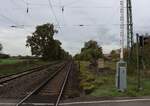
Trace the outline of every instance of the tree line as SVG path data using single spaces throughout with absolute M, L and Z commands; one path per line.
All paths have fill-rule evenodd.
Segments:
M 58 34 L 58 30 L 55 29 L 53 24 L 48 23 L 46 24 L 37 26 L 35 32 L 32 33 L 32 36 L 29 36 L 27 37 L 26 46 L 31 48 L 31 52 L 33 56 L 40 57 L 44 60 L 56 60 L 67 59 L 71 57 L 68 52 L 67 52 L 61 47 L 62 43 L 58 40 L 53 38 L 55 37 L 54 36 L 57 32 Z
M 75 55 L 74 58 L 77 60 L 82 60 L 87 61 L 96 60 L 103 57 L 103 54 L 102 47 L 98 45 L 97 41 L 91 40 L 88 41 L 84 43 L 84 47 L 82 49 L 81 47 L 81 52 L 80 53 Z
M 3 47 L 1 43 L 0 44 L 0 59 L 5 59 L 10 57 L 10 55 L 2 53 L 2 51 Z
M 0 52 L 2 51 L 2 47 L 3 49 L 1 42 L 0 44 Z

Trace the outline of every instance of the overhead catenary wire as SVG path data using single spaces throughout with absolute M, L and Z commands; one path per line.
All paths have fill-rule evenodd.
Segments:
M 0 18 L 1 17 L 6 20 L 17 26 L 19 24 L 17 22 L 10 18 L 4 15 L 5 14 L 0 14 Z
M 102 25 L 66 25 L 68 26 L 64 25 L 59 26 L 57 25 L 53 25 L 57 28 L 60 28 L 58 27 L 65 28 L 74 28 L 72 29 L 76 28 L 80 28 L 81 31 L 81 28 L 89 28 L 89 27 L 93 29 L 93 28 L 96 29 L 94 28 L 98 29 L 96 28 L 101 29 L 102 28 L 103 30 L 103 26 L 105 26 L 109 24 L 104 24 Z M 24 29 L 27 28 L 32 28 L 30 27 L 34 28 L 38 25 L 11 25 L 7 27 L 18 28 Z M 140 31 L 144 31 L 142 30 L 146 28 L 147 30 L 148 28 L 149 30 L 150 26 L 137 26 L 135 25 L 136 28 L 134 29 L 136 29 L 135 32 L 139 32 L 139 29 L 143 29 Z M 115 26 L 119 27 L 121 25 L 119 24 L 111 24 L 108 26 Z
M 67 26 L 62 26 L 60 25 L 57 17 L 54 10 L 54 4 L 53 6 L 50 0 L 49 1 L 49 5 L 51 8 L 52 13 L 53 11 L 54 16 L 59 28 L 60 28 L 61 31 L 61 27 L 65 27 Z M 82 27 L 88 27 L 98 26 L 100 25 L 83 25 Z M 75 27 L 81 27 L 80 25 L 71 25 L 71 27 L 77 26 Z M 94 8 L 94 7 L 80 7 L 83 8 Z M 110 7 L 99 7 L 100 8 L 112 8 Z M 23 0 L 20 1 L 22 1 L 27 4 L 27 1 Z M 75 8 L 73 7 L 65 7 L 68 8 Z M 30 2 L 29 4 L 31 5 L 33 3 Z M 74 7 L 77 8 L 79 7 Z M 95 9 L 96 8 L 97 8 L 96 6 Z M 26 26 L 25 24 L 24 26 Z M 76 0 L 76 1 L 77 1 L 78 0 Z M 73 2 L 73 4 L 74 4 L 74 3 Z
M 12 19 L 9 17 L 1 13 L 0 16 L 2 19 L 3 17 L 3 20 L 10 22 L 10 25 L 6 27 L 16 28 L 14 29 L 19 28 L 24 29 L 25 25 L 23 24 L 19 24 L 16 20 Z M 16 0 L 10 0 L 13 5 L 15 5 L 15 7 L 18 7 L 18 6 L 21 7 L 14 1 Z M 21 8 L 17 8 L 18 10 L 22 12 L 20 9 Z M 25 16 L 23 16 L 24 18 L 25 20 Z M 24 8 L 23 7 L 23 9 L 24 9 Z M 13 8 L 13 10 L 14 10 L 14 9 Z
M 61 8 L 59 7 L 63 8 L 61 7 L 72 9 L 70 8 L 75 9 L 86 8 L 84 9 L 88 8 L 92 9 L 93 7 L 93 9 L 96 8 L 102 8 L 106 9 L 104 8 L 108 9 L 106 8 L 110 9 L 115 7 L 109 6 L 70 6 L 60 5 L 62 6 L 58 5 L 51 5 L 56 8 Z M 45 8 L 49 7 L 49 5 L 47 4 L 39 4 L 33 3 L 29 3 L 27 4 L 31 6 L 29 7 L 36 8 L 42 8 L 40 7 Z M 119 7 L 118 6 L 118 8 L 119 8 Z M 126 8 L 126 7 L 125 6 L 125 8 Z
M 64 28 L 67 27 L 71 27 L 69 28 L 74 27 L 92 27 L 105 26 L 109 24 L 98 24 L 97 25 L 95 24 L 84 24 L 70 25 L 56 25 L 56 24 L 53 26 L 58 27 Z M 36 27 L 38 25 L 24 25 L 24 27 Z M 108 25 L 111 26 L 120 26 L 120 24 L 110 24 Z
M 79 2 L 79 1 L 79 0 L 76 0 L 69 3 L 63 5 L 66 6 L 74 4 L 78 2 Z M 80 1 L 80 3 L 81 1 L 81 0 Z
M 76 9 L 80 8 L 78 9 L 83 8 L 115 8 L 111 6 L 71 6 L 68 4 L 67 6 L 66 4 L 62 5 L 60 0 L 59 1 L 59 5 L 53 5 L 51 4 L 52 7 L 59 8 L 61 7 L 62 9 L 62 7 L 67 8 L 78 8 Z M 36 3 L 32 3 L 24 0 L 20 0 L 23 1 L 24 4 L 25 2 L 26 6 L 30 6 L 29 5 L 33 8 L 33 6 L 37 6 L 44 7 L 49 6 L 49 4 L 43 4 L 39 3 L 41 4 Z M 14 0 L 10 0 L 10 1 L 15 2 Z M 19 9 L 18 7 L 17 9 Z M 76 1 L 77 3 L 77 0 Z M 75 2 L 75 1 L 74 0 L 74 2 Z M 14 4 L 15 4 L 15 3 L 14 2 Z M 126 8 L 126 7 L 125 6 L 125 8 Z
M 24 3 L 28 3 L 24 0 L 20 0 L 23 1 Z
M 82 31 L 82 28 L 90 27 L 95 28 L 99 26 L 107 25 L 108 27 L 108 25 L 119 26 L 119 24 L 110 24 L 108 20 L 108 24 L 99 24 L 99 25 L 94 23 L 93 25 L 82 24 L 76 25 L 66 25 L 68 26 L 64 25 L 59 25 L 61 24 L 55 25 L 55 26 L 61 29 L 67 27 L 72 27 L 72 28 L 76 27 L 80 27 Z M 68 9 L 66 8 L 71 9 L 79 9 L 86 8 L 84 9 L 88 8 L 92 9 L 95 8 L 93 9 L 105 8 L 103 9 L 107 8 L 105 9 L 109 8 L 107 9 L 111 8 L 110 9 L 114 7 L 106 7 L 108 6 L 104 7 L 106 6 L 100 7 L 102 6 L 93 7 L 95 6 L 82 6 L 84 7 L 80 6 L 72 6 L 72 3 L 71 5 L 67 5 L 63 8 Z M 4 19 L 14 24 L 11 26 L 18 26 L 16 27 L 21 26 L 16 24 L 18 23 L 14 21 L 18 21 L 10 18 L 11 17 L 5 16 L 10 19 L 7 19 L 3 17 Z M 36 27 L 36 25 L 20 25 L 25 28 L 26 27 L 32 27 L 32 26 Z M 30 1 L 29 6 L 30 4 L 30 8 L 35 5 L 39 5 L 36 3 L 31 3 Z M 42 6 L 46 7 L 44 6 L 49 6 L 49 4 L 39 4 L 40 8 L 39 6 L 40 9 Z M 61 7 L 58 5 L 52 5 L 53 9 L 56 8 Z M 24 1 L 25 1 L 26 0 L 19 0 L 24 2 L 24 3 L 27 3 L 25 2 Z M 110 21 L 112 18 L 113 17 L 110 17 Z M 149 26 L 145 26 L 147 29 L 148 27 Z M 19 9 L 21 8 L 18 8 L 19 12 L 20 10 Z M 73 5 L 75 3 L 74 1 Z M 143 27 L 145 27 L 144 26 L 140 26 Z M 19 5 L 18 2 L 17 4 Z M 112 12 L 115 13 L 117 12 Z
M 19 25 L 17 22 L 10 18 L 2 14 L 0 14 L 0 15 L 2 22 L 6 21 L 5 22 L 7 21 L 11 23 L 8 25 L 6 25 L 6 27 L 17 28 L 23 28 L 25 26 L 23 25 Z
M 58 24 L 60 30 L 62 33 L 62 30 L 60 26 L 59 22 L 56 15 L 52 5 L 51 0 L 48 0 L 48 3 L 54 16 L 57 24 Z
M 28 0 L 20 0 L 23 1 L 25 3 L 26 7 L 26 12 L 28 15 L 29 11 L 29 4 Z
M 17 4 L 15 0 L 9 0 L 15 7 L 16 8 L 12 8 L 10 9 L 15 9 L 20 10 L 21 9 L 25 9 L 27 7 L 21 7 L 18 3 Z M 24 1 L 25 5 L 27 5 L 26 1 L 25 3 Z M 21 12 L 22 12 L 22 11 L 21 10 Z
M 62 14 L 62 18 L 64 26 L 66 24 L 65 19 L 65 14 L 64 16 L 65 12 L 65 9 L 63 5 L 62 4 L 61 0 L 59 0 L 59 4 Z
M 25 14 L 23 14 L 23 19 L 22 19 L 24 24 L 21 25 L 13 25 L 13 28 L 20 28 L 21 27 L 21 28 L 24 28 L 26 26 L 25 23 L 27 23 L 28 20 L 26 20 L 27 18 L 32 21 L 32 20 L 35 20 L 31 15 L 30 13 L 32 12 L 30 10 L 32 9 L 29 6 L 30 3 L 29 3 L 29 0 L 19 0 L 23 2 L 23 4 L 25 4 L 25 7 L 22 7 L 18 3 L 17 4 L 15 0 L 10 0 L 12 4 L 13 3 L 13 5 L 15 5 L 16 9 L 20 11 L 20 13 L 25 13 Z M 23 11 L 23 10 L 25 10 Z M 20 8 L 21 7 L 21 8 Z M 13 9 L 13 8 L 12 8 Z M 29 9 L 30 9 L 30 10 Z
M 42 3 L 32 3 L 31 2 L 29 3 L 30 5 L 35 5 L 35 6 L 48 6 L 48 4 L 45 3 L 45 4 L 44 3 L 43 4 Z M 70 3 L 67 3 L 62 6 L 68 6 L 74 4 L 74 3 L 79 2 L 78 0 L 75 0 L 76 1 L 70 2 Z M 22 2 L 27 3 L 25 0 L 21 0 Z M 58 7 L 59 5 L 53 5 L 54 7 Z M 59 1 L 59 4 L 60 4 L 60 1 Z M 80 0 L 81 1 L 81 0 Z
M 13 0 L 9 0 L 11 3 L 17 7 L 20 6 Z
M 98 26 L 100 25 L 73 25 L 70 27 L 82 27 L 80 26 L 85 27 L 89 27 Z M 51 3 L 51 7 L 52 9 L 54 14 L 57 21 L 57 24 L 58 22 L 59 23 L 54 11 L 53 8 L 52 4 Z M 58 24 L 59 28 L 64 27 L 66 26 L 61 26 Z
M 106 7 L 102 6 L 96 6 L 98 7 L 90 6 L 80 7 L 78 6 L 66 7 L 62 5 L 61 8 L 61 10 L 63 6 L 65 10 L 65 8 L 68 9 L 89 9 L 87 8 L 92 9 L 111 9 L 115 7 L 107 6 L 109 7 L 105 6 Z M 42 6 L 36 6 L 32 5 L 29 3 L 28 2 L 28 6 L 30 6 L 29 10 L 31 8 L 42 8 L 40 7 L 45 8 L 49 7 L 49 5 L 46 6 L 48 7 L 44 6 L 40 5 Z M 10 8 L 14 10 L 15 9 L 24 9 L 24 7 L 17 7 L 13 8 Z M 53 7 L 58 8 L 60 8 L 60 6 L 53 5 Z M 5 9 L 4 7 L 3 9 Z M 126 7 L 125 6 L 125 8 L 126 8 Z M 7 8 L 6 7 L 6 9 L 7 9 Z
M 84 8 L 82 9 L 86 8 L 84 9 L 88 8 L 93 9 L 91 8 L 95 9 L 97 8 L 106 9 L 111 9 L 115 7 L 109 6 L 66 6 L 68 7 L 63 6 L 66 8 L 70 8 L 79 9 Z

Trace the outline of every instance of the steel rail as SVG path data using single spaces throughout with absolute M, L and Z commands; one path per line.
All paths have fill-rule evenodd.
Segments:
M 47 83 L 57 75 L 67 64 L 66 62 L 65 64 L 64 64 L 60 67 L 58 68 L 56 72 L 55 72 L 48 78 L 37 87 L 30 93 L 18 103 L 17 102 L 16 106 L 20 106 L 20 105 L 24 103 L 22 102 L 24 102 L 34 94 L 44 87 Z
M 54 105 L 54 106 L 58 106 L 62 96 L 63 92 L 65 88 L 65 86 L 67 82 L 69 75 L 70 72 L 72 67 L 72 63 L 70 63 L 69 67 L 68 67 L 66 76 L 63 83 L 59 94 L 56 102 Z
M 47 66 L 57 64 L 55 63 L 51 64 L 49 64 L 37 67 L 30 69 L 20 73 L 10 75 L 6 76 L 0 77 L 0 82 L 1 86 L 2 84 L 7 82 L 21 77 L 35 72 L 42 71 L 42 68 L 44 71 L 44 69 L 48 70 L 48 68 Z M 2 80 L 6 78 L 9 78 L 5 80 Z M 46 66 L 47 68 L 45 68 Z
M 25 70 L 26 71 L 16 73 L 9 75 L 0 76 L 0 79 L 12 76 L 20 74 L 26 72 L 31 71 L 36 69 L 45 67 L 51 65 L 57 64 L 57 62 L 53 62 L 55 63 L 44 64 L 46 65 L 41 65 L 37 67 L 35 67 Z

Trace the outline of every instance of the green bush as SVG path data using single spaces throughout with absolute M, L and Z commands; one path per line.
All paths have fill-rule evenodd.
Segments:
M 80 86 L 85 92 L 87 94 L 91 93 L 96 87 L 95 81 L 95 77 L 93 73 L 92 74 L 88 68 L 87 69 L 88 62 L 81 62 L 81 64 L 80 69 L 81 67 L 80 72 Z

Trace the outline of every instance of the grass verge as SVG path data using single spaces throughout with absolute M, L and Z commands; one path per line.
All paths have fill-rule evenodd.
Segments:
M 112 73 L 114 74 L 96 75 L 90 70 L 89 70 L 88 66 L 88 62 L 81 62 L 80 65 L 80 81 L 81 79 L 80 85 L 83 89 L 87 95 L 91 96 L 100 97 L 133 97 L 146 96 L 150 96 L 150 78 L 144 78 L 142 82 L 143 88 L 143 90 L 139 91 L 137 89 L 137 82 L 136 75 L 128 75 L 128 86 L 127 91 L 123 92 L 123 93 L 118 91 L 115 86 L 115 72 Z M 113 68 L 114 70 L 114 63 L 107 63 L 107 65 L 111 64 L 109 68 Z
M 5 75 L 9 75 L 17 73 L 22 72 L 33 67 L 35 67 L 41 65 L 47 64 L 49 62 L 45 62 L 36 60 L 37 61 L 33 60 L 29 60 L 31 61 L 26 60 L 22 60 L 16 59 L 17 60 L 13 59 L 7 59 L 2 61 L 4 62 L 1 64 L 0 65 L 0 75 L 3 75 L 1 76 Z
M 10 64 L 14 64 L 25 61 L 26 60 L 16 59 L 8 58 L 10 59 L 0 59 L 0 65 L 3 65 L 8 64 L 6 65 Z

